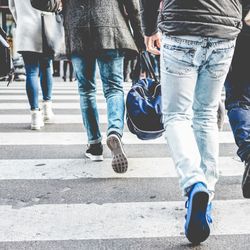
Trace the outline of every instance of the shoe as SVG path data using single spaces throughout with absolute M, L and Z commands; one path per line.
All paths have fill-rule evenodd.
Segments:
M 87 157 L 93 161 L 103 161 L 103 145 L 100 143 L 96 143 L 98 144 L 92 144 L 88 145 L 88 149 L 87 149 L 85 154 L 86 156 Z
M 205 185 L 200 182 L 193 185 L 191 190 L 189 193 L 189 197 L 186 203 L 187 213 L 186 217 L 185 230 L 185 234 L 188 240 L 193 244 L 197 245 L 202 242 L 206 240 L 209 236 L 210 234 L 210 230 L 207 212 L 207 210 L 211 209 L 211 207 L 208 209 L 209 194 L 207 189 Z
M 65 76 L 64 76 L 62 78 L 64 81 L 65 83 L 66 81 L 67 80 Z
M 41 110 L 31 110 L 31 129 L 34 130 L 40 130 L 40 128 L 44 126 L 43 115 L 43 114 Z
M 44 116 L 44 120 L 45 124 L 47 122 L 52 122 L 54 117 L 54 114 L 52 110 L 52 102 L 50 101 L 43 101 L 43 108 Z
M 250 198 L 250 154 L 248 158 L 245 162 L 245 170 L 243 175 L 242 186 L 243 197 L 246 198 Z
M 108 146 L 112 153 L 113 158 L 112 161 L 112 166 L 113 170 L 117 173 L 124 173 L 127 171 L 128 167 L 128 163 L 127 158 L 124 151 L 121 141 L 120 136 L 116 134 L 110 134 L 107 138 L 107 146 Z

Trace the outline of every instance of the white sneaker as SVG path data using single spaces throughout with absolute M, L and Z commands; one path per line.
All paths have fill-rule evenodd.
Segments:
M 43 117 L 42 111 L 40 110 L 31 110 L 31 129 L 34 130 L 40 130 L 40 128 L 44 126 Z
M 43 101 L 43 108 L 44 116 L 44 120 L 45 124 L 47 122 L 52 122 L 54 117 L 54 114 L 52 110 L 52 102 L 50 101 Z

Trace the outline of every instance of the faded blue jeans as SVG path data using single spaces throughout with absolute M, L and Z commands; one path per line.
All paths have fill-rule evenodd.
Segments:
M 76 55 L 72 55 L 72 61 L 78 83 L 78 89 L 80 96 L 80 105 L 82 114 L 83 122 L 87 132 L 88 140 L 89 145 L 101 142 L 102 138 L 100 130 L 99 118 L 96 101 L 96 79 L 95 75 L 96 71 L 96 62 L 98 65 L 103 86 L 103 90 L 107 105 L 108 128 L 107 131 L 108 136 L 112 132 L 116 132 L 122 136 L 124 125 L 124 116 L 125 108 L 123 86 L 123 66 L 124 56 L 122 51 L 114 49 L 109 50 L 102 50 L 98 53 L 94 54 Z
M 53 83 L 52 70 L 52 60 L 47 57 L 43 56 L 41 53 L 29 52 L 23 52 L 22 54 L 25 66 L 26 76 L 26 91 L 31 109 L 32 110 L 38 110 L 39 108 L 39 90 L 38 77 L 40 72 L 40 85 L 42 90 L 43 100 L 46 101 L 51 100 L 52 96 L 52 87 Z
M 180 180 L 180 185 L 185 196 L 189 187 L 198 182 L 203 182 L 207 187 L 210 193 L 210 200 L 214 194 L 215 185 L 218 179 L 218 171 L 217 167 L 219 150 L 217 120 L 217 110 L 224 82 L 230 66 L 234 50 L 235 41 L 231 40 L 194 36 L 173 36 L 163 35 L 161 55 L 161 73 L 162 95 L 163 113 L 164 125 L 166 130 L 165 135 L 175 163 Z

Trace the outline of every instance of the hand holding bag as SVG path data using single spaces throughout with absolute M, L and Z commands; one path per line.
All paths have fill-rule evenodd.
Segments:
M 161 86 L 155 74 L 149 58 L 147 52 L 143 52 L 141 56 L 145 63 L 148 72 L 152 78 L 147 78 L 140 80 L 134 84 L 128 93 L 126 101 L 127 117 L 127 125 L 131 133 L 135 134 L 139 139 L 144 140 L 155 139 L 159 137 L 163 134 L 164 130 L 162 121 L 162 117 L 161 94 Z

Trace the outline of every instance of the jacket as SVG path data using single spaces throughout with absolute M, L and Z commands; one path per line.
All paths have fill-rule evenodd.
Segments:
M 186 1 L 176 0 L 163 0 L 162 8 L 159 11 L 159 7 L 161 0 L 141 0 L 141 11 L 144 34 L 149 36 L 157 32 L 157 17 L 158 19 L 158 27 L 163 32 L 170 35 L 191 35 L 206 36 L 229 39 L 235 39 L 239 33 L 242 27 L 242 2 L 244 8 L 248 8 L 250 4 L 250 0 L 211 0 L 207 1 L 203 0 L 190 0 Z
M 66 46 L 68 54 L 80 53 L 78 54 L 87 53 L 94 53 L 102 49 L 120 49 L 136 53 L 140 49 L 144 48 L 144 42 L 140 19 L 140 8 L 138 0 L 69 0 L 52 0 L 54 6 L 50 5 L 50 9 L 55 9 L 58 3 L 62 2 L 66 42 Z M 128 25 L 126 16 L 128 16 L 130 25 Z

